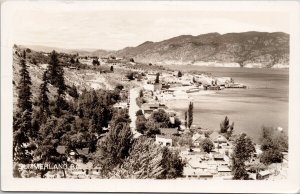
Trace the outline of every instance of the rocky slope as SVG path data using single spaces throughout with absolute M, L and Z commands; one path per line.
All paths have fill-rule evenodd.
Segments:
M 159 42 L 150 42 L 148 41 L 136 47 L 128 47 L 113 53 L 119 57 L 131 57 L 135 59 L 135 61 L 160 64 L 190 64 L 206 66 L 255 67 L 267 68 L 271 67 L 278 68 L 284 68 L 289 66 L 289 35 L 284 33 L 278 32 L 271 33 L 263 32 L 246 32 L 244 33 L 230 33 L 226 34 L 212 33 L 200 35 L 199 36 L 183 35 Z

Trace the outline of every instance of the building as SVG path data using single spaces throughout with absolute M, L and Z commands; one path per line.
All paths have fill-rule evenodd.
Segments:
M 163 146 L 172 146 L 172 139 L 169 137 L 165 135 L 156 135 L 155 143 L 156 143 Z
M 141 108 L 143 112 L 143 114 L 151 114 L 153 111 L 158 109 L 159 107 L 159 103 L 145 103 L 141 105 Z
M 195 179 L 208 180 L 213 178 L 213 175 L 211 173 L 204 171 L 203 171 L 199 169 L 195 169 L 187 167 L 184 167 L 183 172 L 183 176 L 186 178 L 191 179 L 191 178 Z
M 224 136 L 215 131 L 211 134 L 210 134 L 209 138 L 215 143 L 220 144 L 227 144 L 228 141 L 227 140 Z
M 119 109 L 128 109 L 128 104 L 125 102 L 120 102 L 115 104 L 114 103 L 113 107 Z
M 206 135 L 197 133 L 192 136 L 192 141 L 194 142 L 192 142 L 194 146 L 198 146 L 196 147 L 200 146 L 201 141 L 206 138 L 205 137 L 205 136 Z
M 257 176 L 257 179 L 261 179 L 260 180 L 264 179 L 268 179 L 272 173 L 270 172 L 272 171 L 266 170 L 262 171 L 260 171 Z

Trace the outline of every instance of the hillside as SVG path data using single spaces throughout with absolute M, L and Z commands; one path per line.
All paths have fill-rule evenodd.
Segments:
M 230 33 L 226 34 L 212 33 L 197 36 L 185 35 L 176 37 L 159 42 L 152 42 L 148 41 L 136 47 L 127 47 L 114 53 L 117 57 L 131 57 L 135 59 L 135 61 L 148 63 L 149 62 L 163 65 L 164 64 L 188 64 L 210 66 L 225 66 L 258 67 L 267 68 L 272 67 L 277 68 L 288 67 L 289 63 L 289 35 L 284 33 L 278 32 L 271 33 L 263 32 L 246 32 L 244 33 Z
M 27 48 L 31 49 L 35 51 L 49 53 L 54 50 L 58 52 L 63 53 L 74 55 L 78 54 L 80 56 L 101 56 L 106 55 L 110 52 L 105 50 L 99 49 L 71 49 L 54 47 L 37 45 L 18 45 L 18 47 L 23 48 Z
M 64 76 L 65 82 L 67 86 L 67 93 L 66 98 L 68 99 L 72 98 L 68 94 L 71 85 L 75 85 L 79 93 L 84 89 L 90 90 L 93 89 L 102 89 L 111 90 L 115 88 L 117 84 L 122 84 L 126 88 L 133 87 L 135 83 L 128 83 L 122 82 L 120 78 L 128 71 L 116 68 L 113 73 L 100 73 L 100 70 L 105 70 L 110 68 L 110 65 L 102 65 L 99 67 L 94 67 L 86 65 L 81 63 L 77 65 L 78 69 L 72 69 L 68 67 L 73 66 L 69 63 L 70 59 L 75 57 L 74 55 L 63 53 L 58 53 L 60 65 L 64 66 Z M 50 59 L 50 57 L 42 51 L 29 50 L 25 47 L 26 53 L 26 62 L 31 79 L 32 83 L 32 87 L 31 88 L 33 96 L 32 100 L 36 103 L 40 91 L 39 88 L 42 82 L 43 73 L 47 70 L 48 63 Z M 24 47 L 15 45 L 13 49 L 13 85 L 14 105 L 16 105 L 17 95 L 17 90 L 19 79 L 20 66 L 19 64 L 21 59 L 20 54 L 24 49 Z M 49 98 L 54 101 L 54 96 L 57 95 L 57 88 L 48 83 L 49 94 Z

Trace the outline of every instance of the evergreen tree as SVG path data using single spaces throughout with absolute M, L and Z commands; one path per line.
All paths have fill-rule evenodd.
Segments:
M 73 64 L 75 63 L 75 61 L 73 57 L 70 59 L 70 63 Z
M 18 110 L 14 118 L 13 129 L 13 155 L 14 161 L 21 163 L 28 163 L 32 160 L 31 151 L 31 145 L 30 147 L 31 138 L 34 134 L 33 133 L 31 122 L 32 122 L 32 103 L 31 99 L 32 95 L 31 90 L 31 84 L 32 86 L 31 79 L 29 73 L 27 69 L 26 60 L 26 53 L 24 50 L 20 63 L 21 68 L 19 74 L 20 72 L 20 78 L 18 86 Z
M 52 51 L 52 53 L 50 55 L 50 61 L 48 66 L 49 80 L 51 84 L 59 89 L 58 92 L 59 94 L 63 94 L 66 88 L 65 82 L 64 79 L 64 72 L 63 68 L 60 64 L 58 58 L 58 54 L 55 52 L 57 51 Z
M 112 72 L 114 71 L 114 67 L 112 65 L 110 68 L 111 73 Z
M 20 113 L 24 112 L 26 110 L 30 113 L 32 113 L 32 105 L 31 96 L 32 98 L 31 87 L 32 84 L 31 79 L 29 73 L 27 69 L 26 60 L 26 53 L 24 50 L 23 55 L 23 56 L 20 62 L 20 66 L 21 68 L 19 74 L 20 74 L 20 78 L 18 86 L 18 106 Z
M 158 84 L 160 82 L 159 79 L 160 74 L 158 72 L 156 75 L 155 83 Z
M 248 174 L 246 170 L 245 162 L 250 160 L 254 153 L 255 153 L 255 149 L 254 145 L 251 140 L 246 134 L 242 133 L 236 140 L 235 139 L 233 152 L 232 159 L 232 172 L 235 180 L 244 180 L 248 179 Z
M 187 116 L 187 111 L 185 111 L 185 125 L 186 129 L 188 125 Z
M 178 77 L 182 77 L 182 72 L 180 71 L 178 71 Z
M 75 98 L 76 99 L 78 99 L 79 96 L 76 86 L 73 84 L 69 91 L 69 95 Z
M 188 117 L 188 128 L 190 128 L 193 122 L 193 104 L 191 101 L 188 108 L 188 113 L 187 111 Z
M 105 176 L 110 172 L 111 172 L 113 168 L 122 163 L 125 159 L 125 158 L 129 156 L 129 151 L 132 146 L 132 135 L 129 124 L 130 122 L 129 115 L 122 110 L 117 112 L 116 112 L 111 122 L 111 128 L 107 136 L 99 141 L 99 145 L 96 152 L 94 156 L 94 166 L 100 166 L 102 169 L 101 174 Z
M 47 79 L 47 72 L 45 71 L 43 75 L 43 82 L 40 86 L 39 104 L 40 106 L 40 113 L 43 118 L 48 116 L 50 114 L 49 105 L 49 100 L 47 95 L 47 91 L 48 93 L 49 91 L 47 87 L 48 80 Z
M 227 133 L 227 132 L 230 127 L 229 121 L 230 122 L 227 116 L 226 116 L 224 120 L 220 123 L 220 133 Z

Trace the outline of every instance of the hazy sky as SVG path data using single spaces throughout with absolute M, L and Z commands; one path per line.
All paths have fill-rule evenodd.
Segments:
M 280 31 L 289 33 L 289 21 L 288 15 L 282 12 L 223 12 L 191 11 L 105 11 L 101 10 L 85 11 L 62 11 L 33 10 L 29 11 L 19 11 L 14 15 L 13 24 L 14 28 L 12 33 L 14 40 L 17 44 L 21 44 L 40 45 L 67 48 L 88 48 L 107 49 L 112 50 L 121 49 L 127 46 L 136 46 L 146 41 L 160 41 L 180 35 L 197 35 L 212 32 L 226 33 L 231 32 L 260 31 L 265 31 L 269 32 Z

